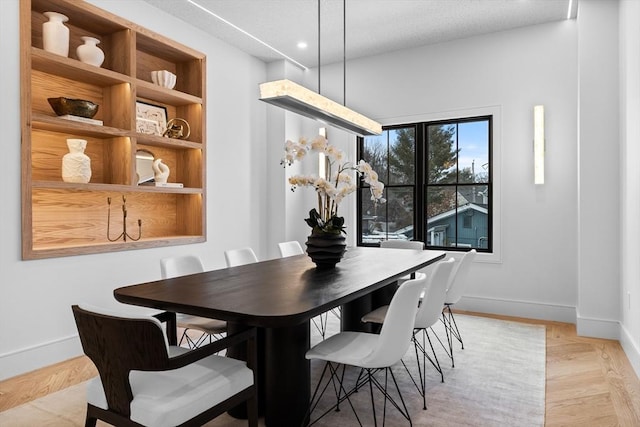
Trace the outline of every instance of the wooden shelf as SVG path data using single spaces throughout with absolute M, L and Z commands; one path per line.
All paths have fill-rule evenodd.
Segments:
M 43 49 L 32 47 L 31 50 L 32 69 L 78 81 L 102 87 L 110 86 L 122 83 L 132 84 L 133 78 L 109 70 L 82 63 L 79 61 L 44 51 Z
M 32 113 L 32 128 L 37 129 L 60 133 L 71 133 L 77 136 L 92 137 L 100 138 L 101 137 L 130 137 L 134 134 L 130 131 L 106 126 L 102 126 L 69 120 L 39 113 Z
M 203 54 L 87 3 L 74 0 L 21 0 L 22 193 L 23 197 L 22 259 L 35 259 L 205 242 L 206 108 L 205 92 L 206 58 Z M 136 101 L 141 101 L 163 107 L 167 112 L 167 119 L 182 118 L 190 124 L 191 134 L 186 140 L 136 133 Z M 87 139 L 86 155 L 91 159 L 92 177 L 87 184 L 63 182 L 61 175 L 62 158 L 68 151 L 65 141 L 70 138 Z M 142 149 L 150 152 L 170 167 L 169 182 L 183 182 L 183 188 L 138 185 L 136 152 Z M 103 126 L 58 118 L 46 99 L 59 96 L 89 100 L 100 105 L 95 119 L 103 121 Z M 70 29 L 69 58 L 43 50 L 42 24 L 47 21 L 45 11 L 56 11 L 69 17 L 65 25 Z M 92 36 L 101 40 L 99 47 L 105 52 L 105 62 L 99 67 L 82 63 L 75 55 L 75 49 L 82 43 L 81 36 Z M 128 215 L 127 228 L 137 234 L 137 219 L 142 221 L 142 237 L 139 241 L 109 242 L 107 230 L 114 237 L 122 231 L 122 206 L 126 202 Z M 150 73 L 158 69 L 167 69 L 178 76 L 175 89 L 163 88 L 151 82 Z
M 100 191 L 119 192 L 123 193 L 128 192 L 145 192 L 156 193 L 179 194 L 203 194 L 202 188 L 192 188 L 184 187 L 180 188 L 174 187 L 160 187 L 140 185 L 121 185 L 107 184 L 89 183 L 85 184 L 79 183 L 70 183 L 59 181 L 32 181 L 32 188 L 49 189 L 76 190 L 87 191 Z
M 39 259 L 78 255 L 79 251 L 83 254 L 91 254 L 122 251 L 136 249 L 145 249 L 166 246 L 182 245 L 200 243 L 206 241 L 205 236 L 172 236 L 161 239 L 145 239 L 143 238 L 138 241 L 124 241 L 92 244 L 86 244 L 74 243 L 67 246 L 58 244 L 49 246 L 45 245 L 40 246 L 34 249 L 30 259 Z
M 202 98 L 175 90 L 164 88 L 154 84 L 141 80 L 137 81 L 137 82 L 137 95 L 142 98 L 149 98 L 154 99 L 162 103 L 167 103 L 176 106 L 181 106 L 193 104 L 202 104 Z

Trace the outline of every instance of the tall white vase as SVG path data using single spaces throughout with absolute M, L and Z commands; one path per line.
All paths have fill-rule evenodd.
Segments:
M 44 50 L 56 54 L 67 57 L 69 50 L 69 29 L 63 23 L 68 21 L 68 17 L 62 14 L 55 12 L 44 12 L 44 14 L 49 20 L 43 24 L 43 44 Z
M 62 178 L 64 182 L 79 183 L 88 183 L 90 180 L 92 172 L 91 171 L 90 159 L 84 152 L 86 147 L 87 141 L 82 139 L 67 139 L 67 145 L 69 149 L 69 153 L 65 154 L 62 161 Z
M 100 67 L 104 60 L 104 52 L 96 45 L 100 43 L 100 40 L 96 38 L 87 36 L 80 37 L 84 42 L 84 44 L 77 46 L 76 53 L 81 62 Z

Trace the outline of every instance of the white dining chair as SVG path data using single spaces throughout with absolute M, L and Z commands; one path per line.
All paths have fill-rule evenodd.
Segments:
M 449 353 L 453 368 L 455 365 L 453 351 L 453 338 L 457 339 L 461 345 L 461 349 L 464 349 L 464 343 L 459 329 L 455 320 L 454 314 L 451 308 L 460 300 L 470 283 L 469 274 L 472 263 L 476 256 L 476 250 L 472 249 L 464 254 L 454 269 L 448 284 L 442 314 L 442 318 L 445 328 L 449 345 Z
M 396 239 L 394 240 L 384 240 L 380 242 L 380 247 L 383 248 L 409 249 L 422 250 L 424 249 L 424 242 L 411 240 L 404 240 Z
M 424 242 L 420 241 L 416 241 L 404 240 L 396 239 L 398 240 L 384 240 L 380 242 L 380 248 L 404 249 L 419 250 L 424 250 Z M 399 279 L 398 284 L 400 284 L 405 281 L 411 278 L 420 278 L 426 274 L 419 271 L 410 275 L 404 276 Z
M 369 386 L 373 416 L 377 426 L 377 419 L 373 389 L 374 387 L 384 395 L 383 418 L 383 426 L 386 413 L 387 400 L 411 423 L 411 418 L 391 368 L 395 364 L 403 357 L 409 347 L 418 307 L 419 296 L 427 284 L 427 278 L 407 280 L 398 288 L 391 301 L 380 334 L 375 334 L 363 332 L 345 331 L 332 336 L 312 347 L 306 354 L 306 359 L 324 361 L 325 365 L 312 397 L 305 421 L 310 420 L 313 412 L 327 388 L 333 388 L 336 393 L 336 404 L 319 416 L 318 420 L 334 409 L 339 409 L 340 403 L 347 399 L 361 427 L 362 423 L 350 399 L 351 395 L 364 386 Z M 347 391 L 343 383 L 344 373 L 347 366 L 361 368 L 361 372 L 354 387 Z M 399 402 L 387 392 L 388 378 L 391 377 L 400 401 Z M 380 371 L 384 372 L 383 382 L 373 376 Z M 324 386 L 322 384 L 325 376 L 329 376 Z M 330 382 L 335 387 L 328 387 Z M 338 373 L 341 365 L 342 372 Z
M 227 267 L 231 267 L 244 265 L 252 263 L 258 262 L 258 258 L 252 248 L 248 247 L 244 247 L 242 248 L 226 250 L 224 254 Z
M 176 313 L 176 317 L 177 327 L 184 329 L 178 344 L 180 346 L 185 339 L 190 348 L 196 348 L 203 344 L 207 339 L 211 342 L 213 337 L 219 338 L 227 331 L 227 326 L 225 321 L 217 319 L 212 319 L 180 313 Z M 204 268 L 200 258 L 194 255 L 187 255 L 183 256 L 168 257 L 160 260 L 161 274 L 163 279 L 170 278 L 203 272 Z M 189 330 L 195 330 L 200 332 L 200 336 L 194 340 L 188 333 Z
M 281 257 L 287 257 L 291 256 L 304 254 L 304 250 L 298 241 L 287 241 L 278 243 L 279 252 Z
M 439 322 L 447 288 L 455 263 L 454 257 L 447 260 L 436 263 L 431 274 L 427 278 L 423 297 L 420 302 L 418 311 L 415 320 L 413 334 L 410 341 L 414 344 L 418 373 L 418 381 L 416 381 L 404 362 L 404 366 L 423 399 L 423 409 L 426 409 L 426 364 L 428 360 L 441 376 L 441 382 L 444 382 L 444 375 L 431 340 L 430 334 L 434 336 L 447 353 L 447 349 L 432 327 Z M 382 306 L 362 317 L 362 321 L 380 324 L 385 324 L 389 306 Z M 429 355 L 426 345 L 427 341 L 431 350 Z M 422 365 L 420 361 L 420 355 L 422 355 Z M 418 339 L 420 334 L 422 339 Z
M 339 321 L 341 313 L 339 308 L 334 308 L 327 312 L 323 313 L 311 319 L 314 326 L 323 339 L 325 339 L 327 330 L 328 320 L 328 313 L 332 313 Z M 285 242 L 280 242 L 278 245 L 281 257 L 287 257 L 297 255 L 304 254 L 304 250 L 298 241 L 287 241 Z

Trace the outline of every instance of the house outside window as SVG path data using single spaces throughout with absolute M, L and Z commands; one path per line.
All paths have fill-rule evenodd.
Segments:
M 407 124 L 384 127 L 381 135 L 359 138 L 359 156 L 370 163 L 386 186 L 385 191 L 386 204 L 376 205 L 370 200 L 369 190 L 364 182 L 360 182 L 360 190 L 358 200 L 358 245 L 377 246 L 381 241 L 395 239 L 424 241 L 429 249 L 464 250 L 474 248 L 481 252 L 492 252 L 492 116 L 486 116 Z

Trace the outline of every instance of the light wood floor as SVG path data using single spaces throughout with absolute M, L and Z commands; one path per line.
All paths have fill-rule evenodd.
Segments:
M 497 316 L 466 312 L 481 316 L 546 325 L 546 426 L 640 426 L 640 382 L 621 347 L 617 341 L 578 337 L 573 324 Z M 80 357 L 0 382 L 0 412 L 86 380 L 98 374 L 87 357 Z

